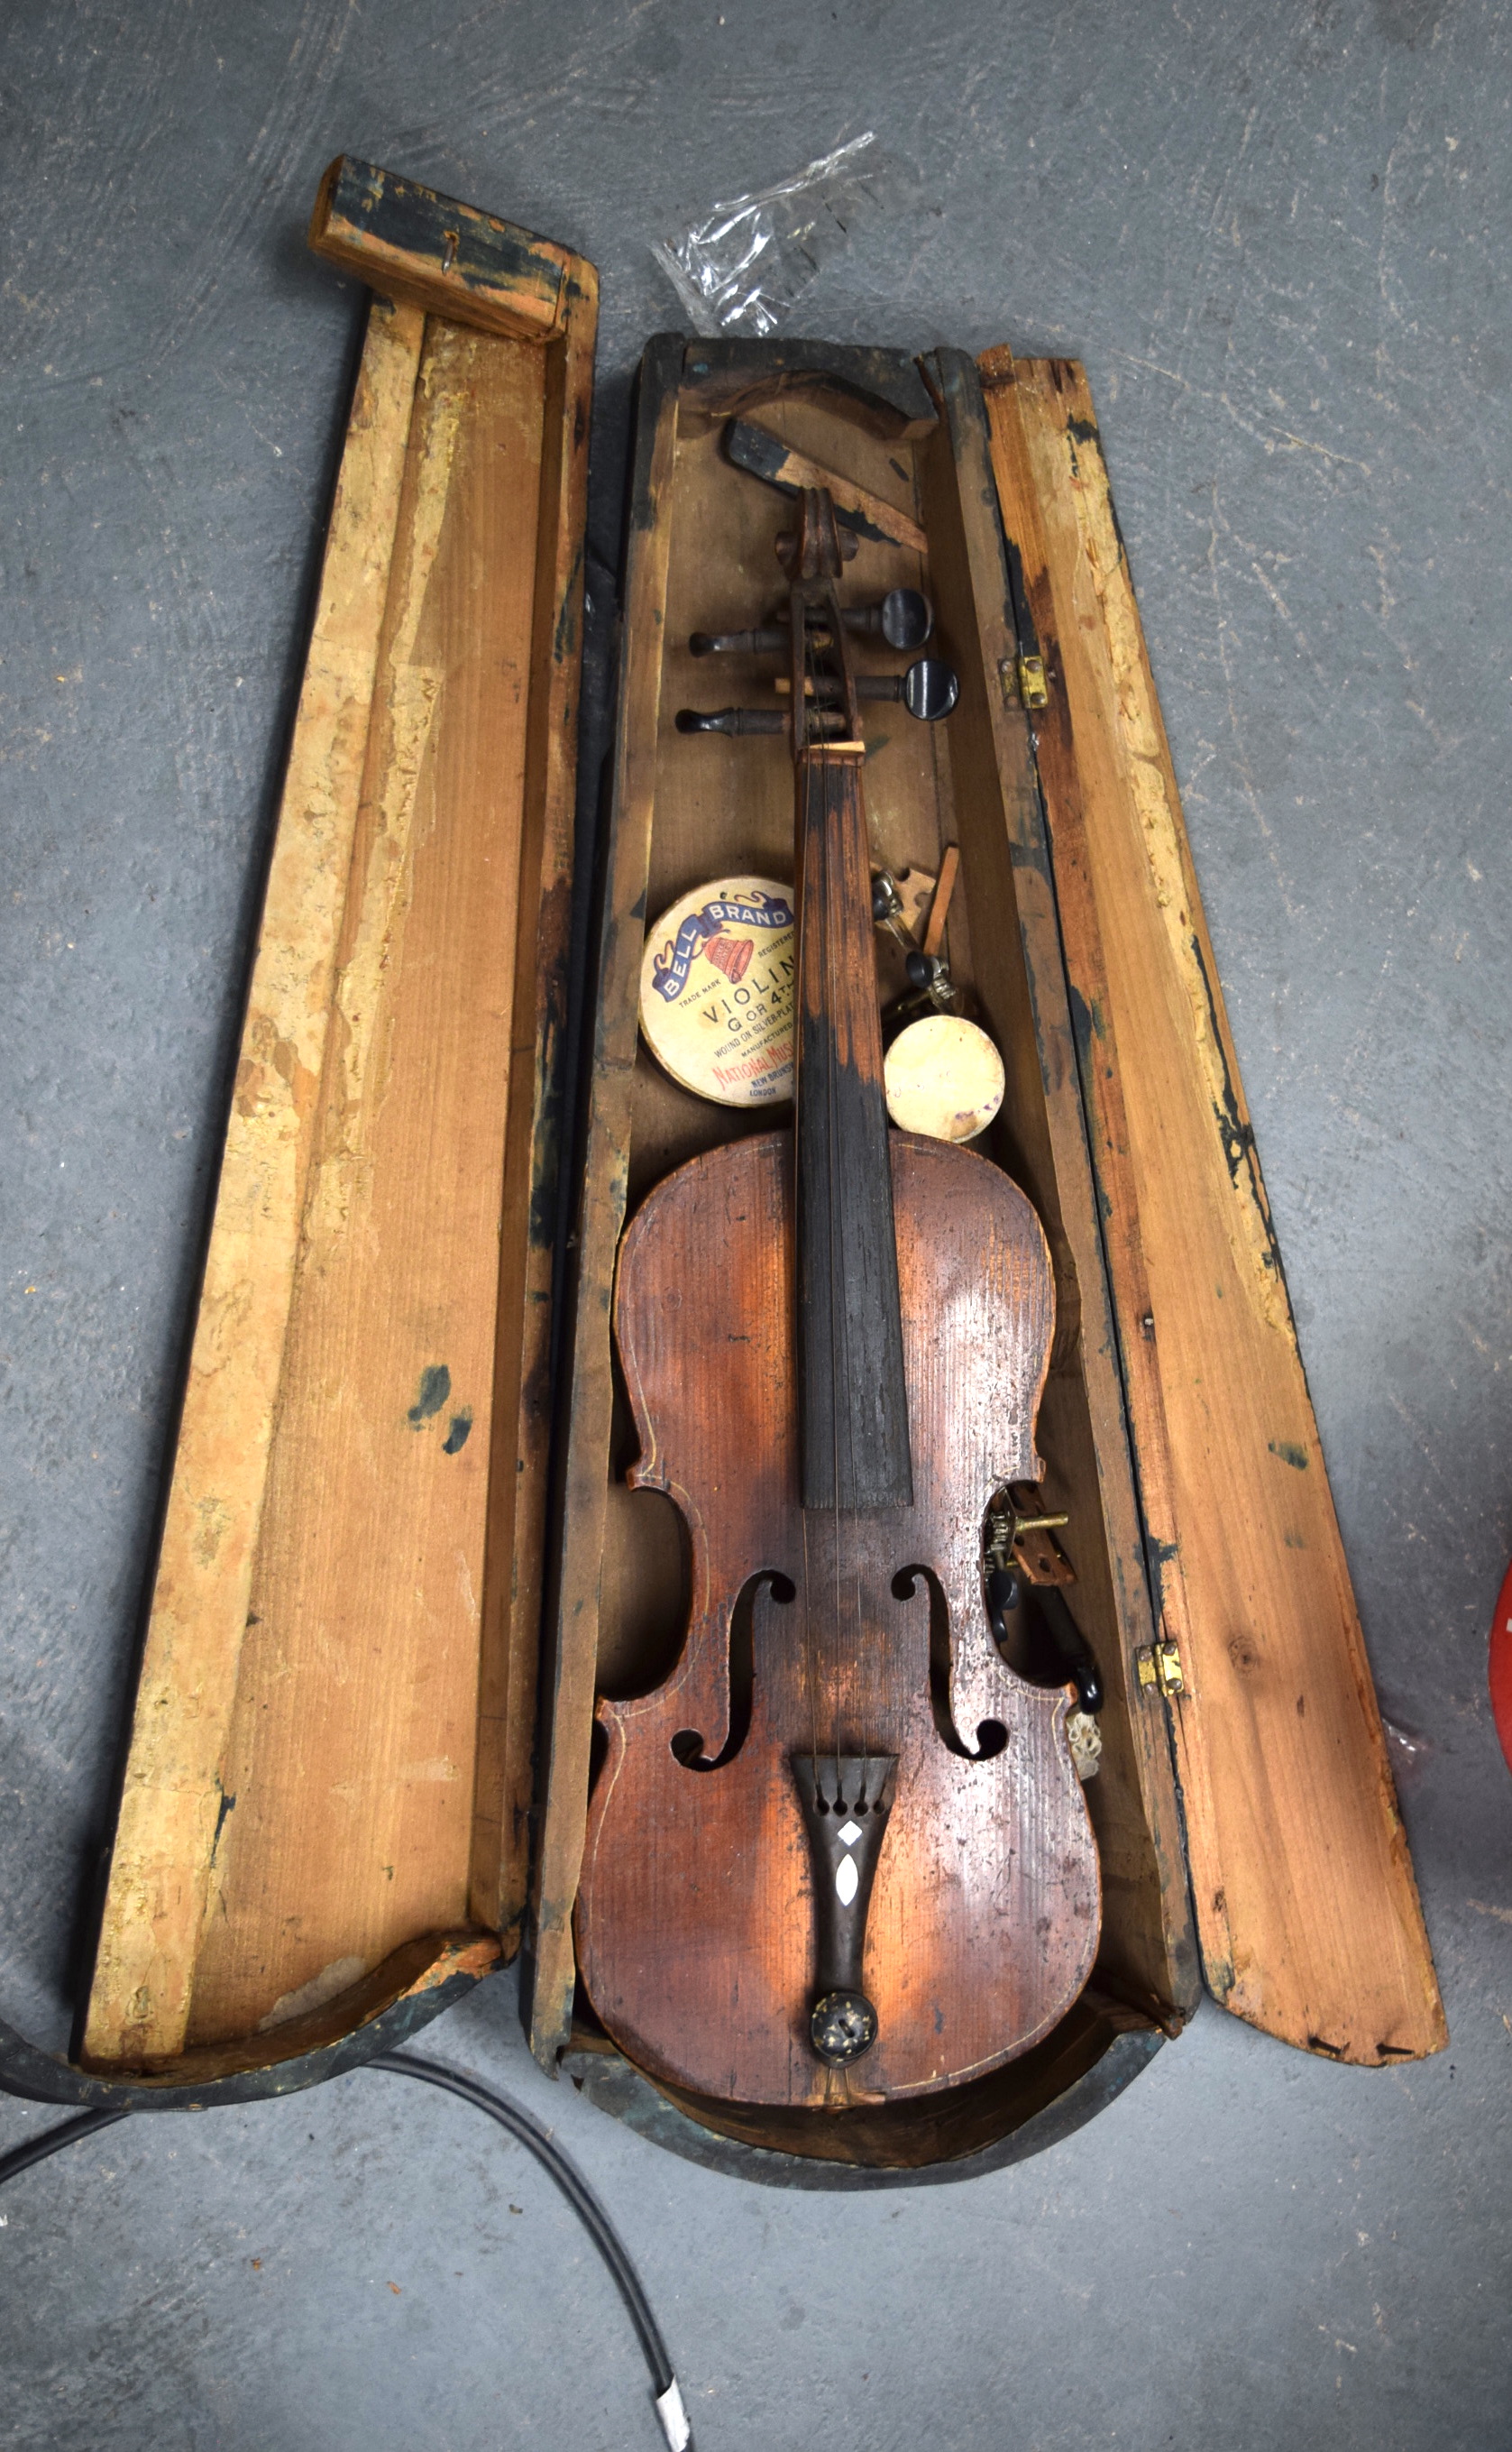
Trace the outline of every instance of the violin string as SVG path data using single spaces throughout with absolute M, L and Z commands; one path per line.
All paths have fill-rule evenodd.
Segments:
M 831 804 L 829 752 L 821 743 L 816 752 L 823 780 L 821 805 L 824 816 L 824 971 L 828 1023 L 826 1041 L 828 1211 L 827 1225 L 832 1472 L 831 1497 L 834 1595 L 831 1645 L 834 1678 L 832 1705 L 832 1739 L 835 1755 L 836 1805 L 840 1800 L 840 1674 L 839 1658 L 841 1573 L 840 1439 L 839 1390 L 842 1380 L 836 1320 L 844 1321 L 839 1306 L 837 1105 L 837 1034 L 835 1027 L 834 933 L 836 911 L 835 847 L 828 817 Z
M 861 827 L 851 821 L 861 816 L 860 772 L 846 759 L 846 785 L 854 791 L 857 806 L 853 814 L 847 805 L 847 825 L 837 862 L 840 891 L 836 899 L 836 916 L 841 946 L 841 971 L 854 989 L 865 950 L 864 942 L 853 945 L 862 896 L 871 880 L 855 875 L 859 846 L 865 840 Z M 868 1671 L 861 1593 L 861 1543 L 854 1541 L 852 1553 L 853 1575 L 847 1577 L 848 1585 L 854 1581 L 854 1623 L 852 1648 L 851 1689 L 856 1698 L 858 1752 L 864 1760 L 871 1751 L 867 1730 Z M 841 1312 L 841 1381 L 849 1393 L 851 1386 L 848 1312 Z M 854 1495 L 854 1415 L 847 1403 L 847 1437 L 852 1449 L 852 1484 Z M 839 1266 L 843 1276 L 846 1256 L 842 1242 Z M 849 1522 L 854 1532 L 854 1512 Z M 840 624 L 833 625 L 838 637 Z M 836 1215 L 836 1234 L 841 1223 Z
M 802 1530 L 804 1645 L 811 1737 L 811 1766 L 816 1795 L 818 1790 L 820 1686 L 819 1639 L 815 1620 L 810 1552 L 810 1514 L 802 1490 L 802 1439 L 800 1434 L 800 1517 Z M 809 838 L 809 780 L 806 766 L 802 768 L 803 821 L 799 837 L 799 855 L 803 867 L 798 882 L 799 931 L 797 986 L 798 1014 L 795 1046 L 800 1060 L 796 1085 L 800 1098 L 812 1096 L 816 1085 L 801 1077 L 801 1055 L 803 991 L 810 965 L 809 934 L 813 925 L 812 846 Z M 794 1142 L 794 1194 L 797 1197 L 798 1138 L 799 1119 L 795 1109 Z M 796 1357 L 801 1371 L 809 1358 L 799 1348 Z M 799 1418 L 805 1411 L 799 1379 L 798 1386 Z M 795 724 L 803 720 L 799 708 L 794 708 Z M 798 1260 L 795 1242 L 795 1264 Z M 795 618 L 801 617 L 795 605 Z
M 838 1403 L 835 1329 L 835 1092 L 832 979 L 830 844 L 828 823 L 828 761 L 816 722 L 811 725 L 809 693 L 806 686 L 794 711 L 794 725 L 803 724 L 806 753 L 801 769 L 805 872 L 802 895 L 805 928 L 813 926 L 816 911 L 815 950 L 824 1020 L 823 1085 L 826 1153 L 825 1276 L 828 1304 L 826 1330 L 830 1380 L 829 1466 L 831 1476 L 828 1509 L 834 1571 L 839 1574 L 835 1541 L 838 1485 Z M 805 683 L 817 670 L 807 603 L 799 608 L 803 624 L 802 680 Z M 833 1678 L 830 1698 L 830 1749 L 835 1758 L 838 1797 L 838 1718 Z M 816 710 L 820 697 L 815 687 L 812 703 Z M 821 819 L 815 841 L 815 815 Z M 815 805 L 815 781 L 821 785 Z
M 862 888 L 856 878 L 856 830 L 848 821 L 837 827 L 830 821 L 836 780 L 859 792 L 859 777 L 835 761 L 816 725 L 810 741 L 814 772 L 805 775 L 805 857 L 815 853 L 821 892 L 804 891 L 805 925 L 812 925 L 818 904 L 817 959 L 827 1018 L 823 1062 L 827 1162 L 826 1272 L 831 1410 L 828 1506 L 832 1552 L 833 1615 L 823 1635 L 816 1627 L 811 1602 L 809 1527 L 805 1510 L 803 1528 L 805 1645 L 810 1696 L 811 1755 L 817 1779 L 819 1671 L 815 1646 L 827 1640 L 830 1651 L 830 1746 L 835 1767 L 835 1799 L 840 1799 L 844 1695 L 851 1693 L 858 1750 L 864 1760 L 871 1758 L 872 1682 L 866 1646 L 862 1560 L 846 1539 L 853 1512 L 843 1505 L 841 1392 L 846 1394 L 843 1461 L 853 1484 L 855 1473 L 854 1426 L 850 1405 L 849 1319 L 842 1294 L 846 1262 L 837 1132 L 840 1099 L 837 1023 L 849 959 L 862 962 L 865 947 L 851 941 L 856 933 L 852 902 Z M 818 681 L 820 660 L 809 638 L 806 612 L 804 669 Z M 822 784 L 817 811 L 811 796 L 815 781 Z M 816 686 L 813 705 L 824 702 Z
M 809 1759 L 814 1775 L 814 1795 L 818 1795 L 818 1629 L 814 1618 L 814 1579 L 809 1563 L 809 1508 L 804 1507 L 804 1493 L 799 1485 L 799 1514 L 804 1520 L 804 1648 L 809 1683 Z M 799 1031 L 794 1037 L 794 1055 L 799 1055 L 799 1072 L 795 1078 L 800 1098 L 814 1095 L 814 1081 L 807 1081 L 801 1071 L 801 999 L 804 996 L 804 979 L 809 974 L 809 930 L 814 922 L 814 904 L 811 900 L 811 844 L 809 840 L 809 784 L 804 774 L 804 821 L 799 838 L 799 858 L 804 866 L 799 882 Z M 799 1188 L 799 1119 L 794 1110 L 794 1200 Z M 795 1349 L 800 1368 L 804 1365 L 804 1348 Z M 804 1400 L 799 1390 L 799 1410 L 804 1413 Z M 794 724 L 800 719 L 794 707 Z
M 800 1505 L 803 1578 L 802 1603 L 804 1638 L 805 1675 L 808 1697 L 811 1741 L 811 1762 L 816 1785 L 819 1754 L 818 1711 L 818 1672 L 816 1639 L 810 1600 L 811 1581 L 809 1530 L 809 1511 Z

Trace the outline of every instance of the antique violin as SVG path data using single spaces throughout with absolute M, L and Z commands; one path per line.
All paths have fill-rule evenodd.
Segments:
M 880 682 L 854 671 L 852 639 L 921 645 L 931 618 L 923 599 L 901 590 L 877 612 L 840 606 L 845 539 L 828 491 L 801 495 L 796 530 L 777 544 L 789 583 L 785 624 L 695 640 L 695 652 L 783 653 L 787 708 L 680 715 L 685 732 L 789 731 L 794 750 L 797 941 L 795 1129 L 740 1138 L 685 1163 L 650 1193 L 623 1236 L 615 1330 L 640 1447 L 631 1484 L 670 1494 L 685 1517 L 693 1556 L 691 1618 L 677 1669 L 654 1693 L 599 1705 L 607 1746 L 593 1795 L 577 1913 L 579 1965 L 594 2009 L 613 2038 L 655 2078 L 723 2101 L 839 2109 L 951 2087 L 1024 2051 L 1055 2024 L 1087 1981 L 1098 1937 L 1096 1847 L 1064 1729 L 1072 1690 L 1035 1687 L 1011 1670 L 992 1632 L 983 1542 L 993 1493 L 1038 1476 L 1033 1434 L 1054 1322 L 1046 1235 L 1023 1192 L 983 1155 L 892 1130 L 886 1116 L 860 712 L 865 697 L 900 697 L 925 717 L 954 703 L 955 677 L 933 658 Z

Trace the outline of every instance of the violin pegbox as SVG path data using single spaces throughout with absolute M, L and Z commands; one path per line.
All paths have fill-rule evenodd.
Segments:
M 742 707 L 678 711 L 676 725 L 683 733 L 718 733 L 730 737 L 786 735 L 796 757 L 807 745 L 859 739 L 860 702 L 900 702 L 915 720 L 933 723 L 951 714 L 959 698 L 959 678 L 944 658 L 918 656 L 904 673 L 861 674 L 854 671 L 850 643 L 854 638 L 877 639 L 895 653 L 915 653 L 933 634 L 933 607 L 921 590 L 894 587 L 874 605 L 841 607 L 835 585 L 858 547 L 856 534 L 843 522 L 828 488 L 805 485 L 798 493 L 799 524 L 776 539 L 776 557 L 791 584 L 787 601 L 773 623 L 754 628 L 724 633 L 696 632 L 689 638 L 689 651 L 697 658 L 718 654 L 777 655 L 787 660 L 788 672 L 776 678 L 776 691 L 788 698 L 788 708 Z

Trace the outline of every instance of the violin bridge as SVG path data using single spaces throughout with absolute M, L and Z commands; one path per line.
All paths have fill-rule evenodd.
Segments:
M 800 1799 L 811 1848 L 815 1912 L 815 1987 L 810 2014 L 810 2037 L 815 2055 L 830 2072 L 842 2072 L 870 2050 L 877 2036 L 877 2014 L 862 1987 L 867 1914 L 876 1868 L 894 1794 L 897 1758 L 891 1755 L 809 1755 L 793 1756 L 791 1766 Z M 832 2085 L 828 2101 L 846 2091 Z

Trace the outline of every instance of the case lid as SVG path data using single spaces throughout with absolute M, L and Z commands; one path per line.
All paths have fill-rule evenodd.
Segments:
M 512 1951 L 523 1909 L 545 1509 L 550 1303 L 570 901 L 588 426 L 598 284 L 591 265 L 489 216 L 344 157 L 324 179 L 311 237 L 320 251 L 374 286 L 268 876 L 169 1491 L 84 2039 L 89 2066 L 112 2073 L 268 2066 L 363 2027 L 412 1995 L 421 2010 Z
M 1059 361 L 1014 362 L 1005 348 L 983 358 L 995 477 L 1020 583 L 1020 654 L 1045 665 L 1034 725 L 1070 979 L 1079 1013 L 1083 1081 L 1161 1631 L 1139 1669 L 1148 1709 L 1169 1710 L 1181 1783 L 1193 1896 L 1208 1984 L 1225 2006 L 1273 2034 L 1331 2058 L 1375 2065 L 1437 2050 L 1448 2040 L 1359 1621 L 1090 399 L 1080 366 Z

